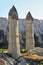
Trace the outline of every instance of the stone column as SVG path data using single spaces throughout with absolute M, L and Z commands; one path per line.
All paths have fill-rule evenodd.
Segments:
M 12 54 L 13 57 L 16 57 L 18 55 L 19 57 L 20 53 L 20 47 L 19 40 L 19 36 L 18 23 L 18 14 L 15 7 L 14 6 L 10 9 L 8 18 L 9 24 L 9 41 L 8 50 L 10 54 Z
M 34 30 L 33 19 L 30 13 L 31 12 L 29 12 L 26 17 L 26 50 L 33 49 L 34 47 Z

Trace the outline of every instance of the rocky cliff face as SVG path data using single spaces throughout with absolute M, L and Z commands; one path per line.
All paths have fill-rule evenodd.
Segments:
M 35 39 L 35 46 L 37 47 L 38 46 L 43 48 L 43 20 L 34 19 L 33 21 L 34 25 L 34 29 Z M 25 27 L 26 23 L 25 25 L 26 20 L 24 19 L 19 19 L 18 23 L 19 21 L 19 30 L 21 33 L 23 37 L 21 37 L 25 39 L 26 35 L 25 31 Z
M 34 31 L 35 35 L 38 39 L 38 41 L 41 45 L 42 47 L 43 43 L 43 20 L 34 19 L 33 21 L 34 23 Z M 25 30 L 25 24 L 26 26 L 25 21 L 27 20 L 23 19 L 20 19 L 18 20 L 19 24 L 19 32 L 22 33 L 23 38 L 24 40 L 26 35 Z M 8 24 L 8 20 L 5 18 L 0 18 L 0 30 L 4 30 L 4 33 L 7 34 L 7 30 L 9 30 L 7 28 Z
M 43 20 L 34 19 L 33 21 L 34 23 L 34 32 L 36 36 L 41 36 L 39 35 L 43 34 Z M 20 32 L 21 30 L 24 31 L 25 29 L 25 21 L 27 20 L 23 19 L 19 19 L 19 26 Z
M 5 18 L 0 17 L 0 30 L 4 30 L 4 32 L 5 34 L 7 30 L 8 20 Z
M 34 19 L 33 21 L 34 23 L 34 31 L 36 36 L 38 36 L 43 35 L 43 20 Z M 4 30 L 5 33 L 8 25 L 8 20 L 5 18 L 0 18 L 0 30 Z M 18 20 L 19 24 L 19 31 L 25 31 L 25 21 L 27 20 L 23 19 L 20 19 Z

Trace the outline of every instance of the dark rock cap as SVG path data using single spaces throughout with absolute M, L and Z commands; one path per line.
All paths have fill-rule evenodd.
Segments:
M 29 11 L 26 17 L 27 20 L 30 20 L 30 18 L 33 22 L 33 18 L 30 12 Z
M 11 16 L 12 19 L 18 19 L 18 14 L 16 8 L 14 6 L 13 4 L 13 6 L 10 10 L 8 15 Z

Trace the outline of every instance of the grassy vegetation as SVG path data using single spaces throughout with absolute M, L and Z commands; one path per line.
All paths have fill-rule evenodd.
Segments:
M 0 53 L 8 53 L 8 49 L 0 49 Z
M 41 61 L 39 65 L 43 65 L 43 61 Z

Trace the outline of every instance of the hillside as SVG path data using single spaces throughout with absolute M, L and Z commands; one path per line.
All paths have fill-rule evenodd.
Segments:
M 43 36 L 42 38 L 43 32 L 43 20 L 34 19 L 33 21 L 34 23 L 34 32 L 36 37 L 38 37 L 38 41 L 41 45 L 43 48 L 43 39 L 42 41 Z M 25 40 L 26 33 L 25 32 L 25 24 L 26 20 L 24 19 L 20 19 L 18 20 L 19 24 L 19 31 L 22 35 Z M 7 32 L 8 20 L 5 18 L 0 18 L 0 30 L 4 30 L 4 33 L 7 34 Z

